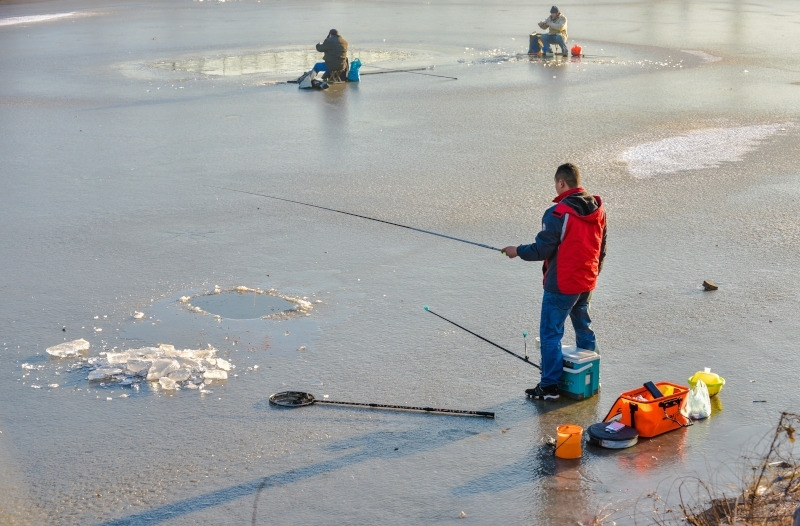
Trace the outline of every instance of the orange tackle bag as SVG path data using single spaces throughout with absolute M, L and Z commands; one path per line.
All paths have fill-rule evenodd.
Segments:
M 689 391 L 688 387 L 678 385 L 667 382 L 659 382 L 655 384 L 662 393 L 670 393 L 655 399 L 646 388 L 642 387 L 622 393 L 606 416 L 604 422 L 616 420 L 623 424 L 636 429 L 640 437 L 650 438 L 683 427 L 690 425 L 689 420 L 681 414 L 681 409 Z

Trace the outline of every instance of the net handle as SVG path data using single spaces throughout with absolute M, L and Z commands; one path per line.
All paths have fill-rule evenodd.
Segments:
M 479 411 L 461 410 L 426 407 L 392 405 L 369 403 L 346 402 L 314 399 L 314 404 L 324 404 L 341 405 L 382 409 L 391 409 L 411 411 L 417 411 L 431 413 L 436 413 L 458 415 L 483 417 L 495 419 L 495 412 Z

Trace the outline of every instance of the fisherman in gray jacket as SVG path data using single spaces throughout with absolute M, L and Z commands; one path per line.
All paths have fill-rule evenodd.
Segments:
M 541 29 L 548 30 L 547 34 L 541 34 L 542 49 L 544 53 L 551 52 L 551 44 L 559 44 L 563 56 L 568 56 L 567 41 L 567 19 L 559 10 L 557 6 L 552 6 L 550 12 L 550 16 L 546 19 L 538 24 Z
M 328 71 L 323 75 L 322 79 L 327 79 L 344 81 L 347 75 L 348 63 L 347 56 L 348 42 L 341 37 L 336 29 L 331 29 L 326 39 L 321 43 L 316 44 L 316 50 L 324 53 L 323 59 Z

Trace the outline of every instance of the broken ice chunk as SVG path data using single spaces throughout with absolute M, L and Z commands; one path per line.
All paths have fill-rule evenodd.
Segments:
M 79 339 L 70 342 L 66 342 L 46 349 L 47 353 L 54 356 L 61 357 L 75 356 L 82 352 L 88 351 L 90 347 L 89 342 L 83 339 Z
M 143 312 L 135 311 L 133 318 L 139 320 L 139 319 L 143 319 L 145 315 Z
M 183 386 L 189 389 L 194 390 L 199 389 L 199 386 L 194 384 L 190 382 L 188 382 Z
M 190 296 L 183 296 L 178 300 L 182 303 L 187 303 L 191 299 Z
M 227 361 L 221 358 L 217 358 L 216 360 L 216 364 L 218 368 L 223 370 L 224 371 L 230 371 L 231 367 L 231 364 Z
M 111 365 L 118 364 L 124 364 L 130 360 L 134 356 L 132 356 L 131 352 L 122 351 L 124 352 L 106 352 L 106 358 L 107 362 Z
M 163 359 L 158 359 L 153 362 L 148 371 L 147 378 L 148 381 L 156 381 L 172 372 L 177 370 L 180 368 L 180 364 L 176 360 L 168 358 L 161 358 Z
M 127 398 L 129 396 L 126 392 L 126 394 L 123 394 L 119 395 L 119 398 Z
M 218 379 L 222 380 L 227 379 L 227 372 L 222 370 L 208 370 L 203 373 L 203 377 L 206 379 Z
M 159 383 L 162 389 L 169 390 L 175 390 L 179 389 L 177 383 L 173 380 L 167 377 L 162 377 L 159 379 Z
M 123 373 L 122 369 L 114 367 L 101 367 L 90 372 L 87 378 L 90 381 L 95 381 L 100 380 L 111 379 L 115 375 L 121 374 Z
M 51 388 L 55 388 L 59 387 L 59 384 L 55 383 L 51 384 L 49 384 L 48 387 Z
M 182 382 L 188 379 L 192 371 L 182 368 L 167 374 L 168 378 L 177 382 Z
M 126 369 L 126 373 L 137 376 L 146 376 L 149 369 L 152 363 L 148 361 L 136 360 L 131 360 L 127 362 Z

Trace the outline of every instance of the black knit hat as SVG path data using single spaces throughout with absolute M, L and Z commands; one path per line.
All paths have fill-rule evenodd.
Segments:
M 338 35 L 338 31 L 335 29 L 331 29 L 329 32 L 330 35 Z
M 560 11 L 557 6 L 552 6 L 550 12 L 553 13 L 559 13 Z

